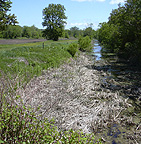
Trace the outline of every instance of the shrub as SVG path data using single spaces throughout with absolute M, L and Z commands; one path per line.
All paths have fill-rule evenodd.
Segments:
M 88 52 L 92 50 L 91 39 L 90 40 L 89 36 L 85 36 L 87 37 L 80 37 L 78 41 L 80 50 L 83 51 L 87 51 Z
M 74 144 L 84 144 L 82 143 L 88 144 L 97 143 L 94 139 L 94 134 L 84 134 L 83 132 L 79 131 L 75 131 L 71 130 L 63 132 L 62 131 L 58 132 L 57 127 L 54 126 L 54 120 L 48 120 L 41 115 L 38 114 L 39 107 L 34 110 L 29 106 L 25 106 L 20 96 L 14 96 L 15 94 L 15 88 L 14 83 L 8 83 L 10 82 L 5 83 L 6 81 L 4 76 L 4 83 L 2 80 L 2 86 L 0 89 L 1 96 L 0 97 L 0 143 L 3 144 L 14 144 L 12 143 L 21 144 L 35 144 L 33 143 L 42 144 L 46 144 L 44 143 L 51 144 L 49 143 L 65 144 L 69 143 Z
M 73 58 L 78 50 L 78 44 L 74 43 L 73 43 L 69 45 L 68 51 L 72 56 Z

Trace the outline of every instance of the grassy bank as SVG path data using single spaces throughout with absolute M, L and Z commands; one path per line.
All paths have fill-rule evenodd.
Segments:
M 63 132 L 64 131 L 58 132 L 58 129 L 54 125 L 53 120 L 49 121 L 41 115 L 37 115 L 38 107 L 35 110 L 25 104 L 19 95 L 15 94 L 18 87 L 16 83 L 20 80 L 21 85 L 23 85 L 22 82 L 28 83 L 31 78 L 35 76 L 41 75 L 43 71 L 51 67 L 57 67 L 64 62 L 69 58 L 73 56 L 70 52 L 72 52 L 70 48 L 75 45 L 77 49 L 77 44 L 69 44 L 77 42 L 76 40 L 68 40 L 66 41 L 61 41 L 57 42 L 49 41 L 42 43 L 35 43 L 7 45 L 1 45 L 0 58 L 0 70 L 1 74 L 0 93 L 1 94 L 0 99 L 0 143 L 23 143 L 21 144 L 30 143 L 58 143 L 56 144 L 63 143 L 86 143 L 90 144 L 95 142 L 96 143 L 101 143 L 95 141 L 94 134 L 85 134 L 80 131 L 75 131 L 71 130 Z
M 10 76 L 15 77 L 18 75 L 18 77 L 22 77 L 23 80 L 27 82 L 34 76 L 39 76 L 43 70 L 45 70 L 50 67 L 57 67 L 67 59 L 72 56 L 70 54 L 67 50 L 70 43 L 73 43 L 77 41 L 75 40 L 64 40 L 66 41 L 61 40 L 57 42 L 50 41 L 35 43 L 16 44 L 6 45 L 0 45 L 0 70 L 6 74 Z

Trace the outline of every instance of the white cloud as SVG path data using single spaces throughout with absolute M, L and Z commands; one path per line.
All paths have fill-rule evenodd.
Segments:
M 101 2 L 107 1 L 105 0 L 95 0 Z
M 91 0 L 71 0 L 74 1 L 82 2 L 87 1 L 93 1 Z
M 126 1 L 124 0 L 111 0 L 110 3 L 111 4 L 115 4 L 124 3 Z
M 104 2 L 106 0 L 73 0 L 71 1 L 83 2 L 87 1 L 88 2 L 95 1 Z
M 90 23 L 86 22 L 77 22 L 75 23 L 67 23 L 66 27 L 69 28 L 76 26 L 77 27 L 81 29 L 83 29 L 89 26 Z M 98 27 L 99 22 L 93 22 L 95 23 L 91 23 L 93 24 L 93 28 L 95 29 L 99 28 Z
M 87 26 L 89 24 L 87 23 L 71 23 L 68 25 L 73 26 L 79 26 L 77 27 L 82 26 Z

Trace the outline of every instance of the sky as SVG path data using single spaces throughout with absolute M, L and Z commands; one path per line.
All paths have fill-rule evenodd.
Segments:
M 65 9 L 66 9 L 65 14 L 67 17 L 67 24 L 64 29 L 68 29 L 72 27 L 76 26 L 80 29 L 84 29 L 88 27 L 90 23 L 92 23 L 95 30 L 98 28 L 98 24 L 103 22 L 107 22 L 111 12 L 112 12 L 112 9 L 114 9 L 118 8 L 118 5 L 119 3 L 124 4 L 124 0 L 11 0 L 12 2 L 11 13 L 16 15 L 20 26 L 30 26 L 34 25 L 40 29 L 44 29 L 43 28 L 42 24 L 43 20 L 42 12 L 44 8 L 48 7 L 49 4 L 59 4 L 64 5 Z

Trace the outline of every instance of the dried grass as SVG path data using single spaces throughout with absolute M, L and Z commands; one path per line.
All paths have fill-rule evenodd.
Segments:
M 126 110 L 130 106 L 127 101 L 127 99 L 122 98 L 117 90 L 114 92 L 108 89 L 106 89 L 101 86 L 102 82 L 102 75 L 106 75 L 106 73 L 101 71 L 102 72 L 86 67 L 89 65 L 93 65 L 93 61 L 88 56 L 81 52 L 80 57 L 74 59 L 70 59 L 70 62 L 62 65 L 60 68 L 45 70 L 43 75 L 39 77 L 32 79 L 28 85 L 23 89 L 19 89 L 16 93 L 22 96 L 24 103 L 29 104 L 35 108 L 40 105 L 41 105 L 40 113 L 44 114 L 49 119 L 54 118 L 58 127 L 58 129 L 65 130 L 72 129 L 76 130 L 77 129 L 82 129 L 86 133 L 103 131 L 104 128 L 107 128 L 113 124 L 126 125 L 132 123 L 132 120 L 127 120 L 129 119 L 125 115 L 121 115 L 122 111 Z M 140 124 L 136 129 L 136 133 L 140 131 Z M 134 135 L 133 142 L 137 141 Z M 140 139 L 138 133 L 137 139 Z M 133 134 L 131 133 L 129 136 Z

